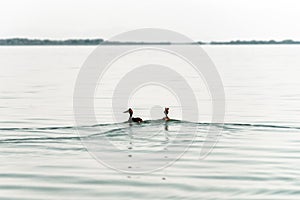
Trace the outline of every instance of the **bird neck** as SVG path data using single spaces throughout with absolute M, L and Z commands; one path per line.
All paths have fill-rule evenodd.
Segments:
M 133 119 L 132 118 L 133 113 L 130 113 L 129 120 Z

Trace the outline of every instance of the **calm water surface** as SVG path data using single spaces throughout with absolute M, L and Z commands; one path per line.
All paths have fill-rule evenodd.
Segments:
M 138 170 L 144 165 L 129 161 L 142 151 L 146 152 L 162 148 L 164 152 L 162 156 L 152 157 L 154 163 L 167 162 L 168 158 L 178 154 L 177 149 L 168 148 L 164 145 L 171 141 L 179 148 L 186 144 L 185 139 L 193 133 L 192 128 L 198 126 L 197 137 L 186 153 L 173 165 L 153 173 L 139 174 L 131 174 L 121 173 L 106 167 L 93 158 L 82 144 L 76 130 L 73 115 L 73 94 L 76 78 L 83 63 L 95 47 L 0 47 L 0 199 L 160 199 L 300 199 L 300 193 L 300 86 L 300 46 L 271 45 L 267 46 L 203 46 L 214 62 L 222 78 L 226 95 L 226 118 L 223 132 L 211 154 L 204 159 L 198 159 L 207 132 L 209 113 L 203 105 L 200 117 L 201 123 L 188 122 L 180 118 L 180 108 L 172 104 L 170 116 L 178 120 L 171 121 L 166 129 L 165 124 L 160 122 L 154 123 L 149 122 L 149 99 L 155 98 L 151 92 L 137 97 L 138 101 L 136 115 L 145 116 L 148 122 L 141 125 L 130 126 L 126 123 L 111 124 L 109 104 L 100 104 L 102 95 L 96 94 L 95 106 L 101 132 L 93 126 L 87 127 L 91 138 L 100 136 L 108 138 L 121 149 L 125 149 L 127 154 L 123 157 L 126 162 L 125 167 Z M 103 144 L 103 148 L 112 161 L 117 150 Z M 162 129 L 159 135 L 150 135 L 158 129 Z M 120 112 L 125 121 L 128 116 Z M 184 131 L 177 132 L 182 125 Z M 205 104 L 207 98 L 200 100 Z M 140 134 L 132 131 L 138 129 Z

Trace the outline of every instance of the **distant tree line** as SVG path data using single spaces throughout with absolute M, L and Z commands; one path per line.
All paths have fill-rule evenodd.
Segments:
M 181 44 L 185 44 L 183 43 L 160 42 L 153 43 L 141 42 L 127 42 L 109 41 L 105 41 L 102 39 L 77 39 L 59 40 L 55 40 L 43 39 L 45 40 L 37 39 L 16 38 L 12 38 L 10 39 L 0 39 L 0 45 L 4 46 L 5 45 L 9 46 L 34 45 L 101 45 L 155 45 L 162 45 Z M 201 41 L 193 43 L 185 43 L 187 44 L 200 45 L 198 44 L 205 45 L 246 45 L 269 44 L 300 44 L 300 41 L 288 40 L 277 41 L 273 40 L 266 41 L 262 40 L 252 40 L 248 41 L 240 40 L 234 40 L 236 41 L 222 42 L 215 41 L 209 42 L 201 42 Z
M 16 38 L 11 38 L 13 39 L 0 39 L 0 45 L 42 45 L 98 45 L 103 42 L 103 39 L 77 39 L 59 40 L 51 40 L 47 39 L 43 40 L 37 39 Z
M 214 42 L 214 41 L 209 43 L 209 44 L 216 45 L 248 45 L 265 44 L 300 44 L 300 41 L 286 40 L 279 41 L 271 40 L 268 41 L 258 40 L 245 41 L 241 40 L 235 40 L 237 41 L 221 42 Z

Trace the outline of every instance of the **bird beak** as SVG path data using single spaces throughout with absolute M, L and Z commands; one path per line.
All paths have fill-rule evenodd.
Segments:
M 128 113 L 130 111 L 128 110 L 127 110 L 122 113 Z

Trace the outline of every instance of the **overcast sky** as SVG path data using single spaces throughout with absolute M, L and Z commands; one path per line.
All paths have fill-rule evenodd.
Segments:
M 102 38 L 107 39 L 116 34 L 134 29 L 150 27 L 170 29 L 179 32 L 188 36 L 195 40 L 207 41 L 234 40 L 239 39 L 243 40 L 258 39 L 266 40 L 273 39 L 279 40 L 286 39 L 291 39 L 300 40 L 300 27 L 299 23 L 300 15 L 300 0 L 79 0 L 0 0 L 0 38 L 20 37 L 37 38 L 63 39 L 70 38 Z

